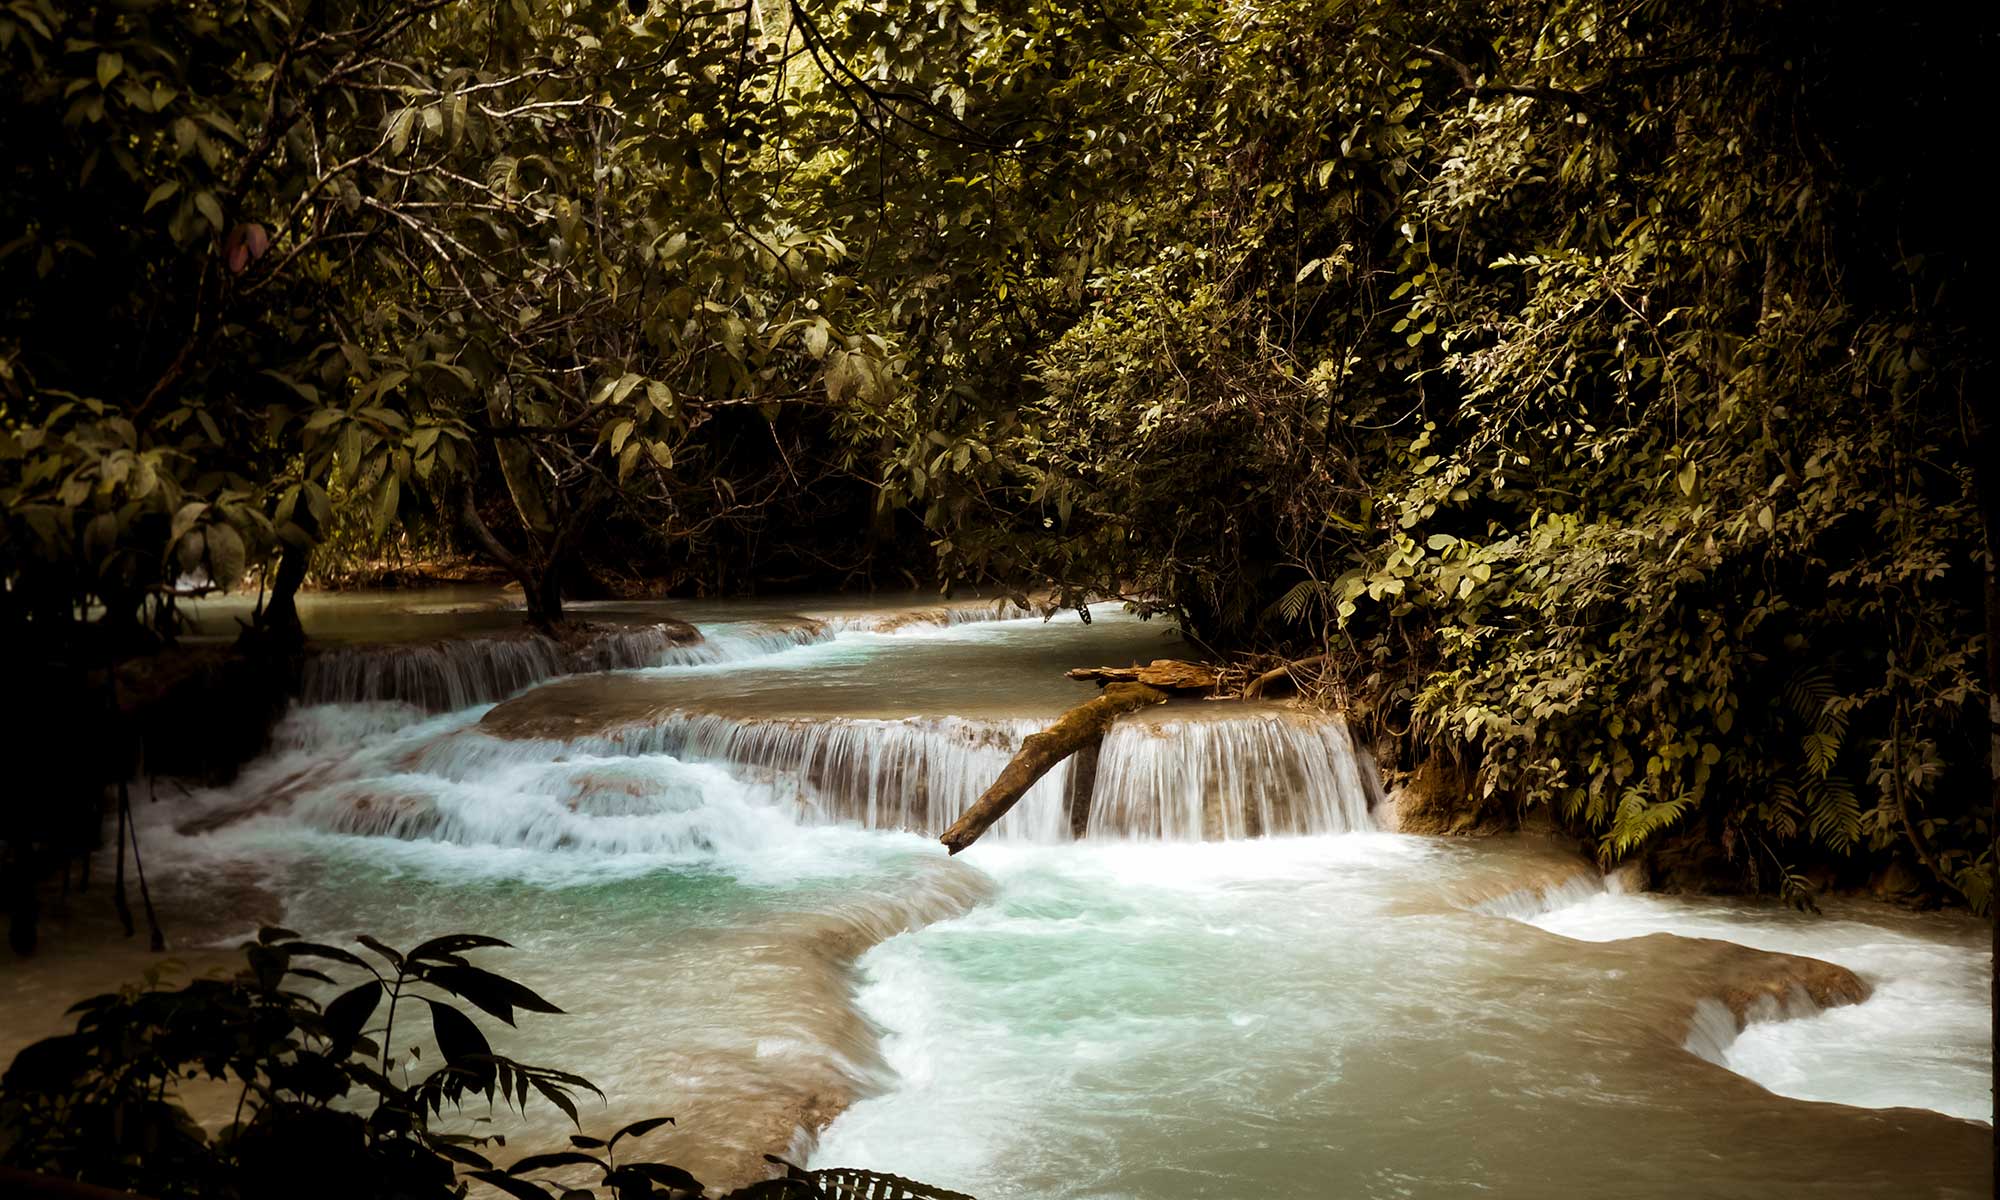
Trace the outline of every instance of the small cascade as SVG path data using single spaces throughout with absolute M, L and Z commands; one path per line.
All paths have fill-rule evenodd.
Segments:
M 654 723 L 563 741 L 498 738 L 473 728 L 436 739 L 405 758 L 401 769 L 460 782 L 538 763 L 629 758 L 722 768 L 807 824 L 850 822 L 868 828 L 936 834 L 972 803 L 1004 767 L 1022 739 L 1039 728 L 1037 721 L 972 720 L 948 717 L 904 719 L 746 720 L 705 713 L 674 713 Z M 1052 841 L 1068 834 L 1063 802 L 1066 769 L 1042 779 L 989 836 L 1026 841 Z
M 474 778 L 500 766 L 563 759 L 661 756 L 683 764 L 713 764 L 761 790 L 807 823 L 850 822 L 869 828 L 936 834 L 951 824 L 994 781 L 1024 739 L 1042 726 L 1036 719 L 976 720 L 962 718 L 754 720 L 704 713 L 674 713 L 652 723 L 565 741 L 497 738 L 474 728 L 434 741 L 415 756 L 409 768 L 455 780 Z M 1306 719 L 1294 714 L 1262 714 L 1247 718 L 1181 720 L 1120 726 L 1107 740 L 1097 764 L 1089 836 L 1190 841 L 1369 830 L 1373 770 L 1339 721 Z M 1074 762 L 1066 762 L 1039 781 L 987 836 L 998 840 L 1055 843 L 1070 837 L 1066 800 Z
M 805 619 L 793 622 L 741 622 L 724 624 L 706 629 L 702 641 L 672 647 L 663 652 L 656 661 L 644 665 L 656 667 L 704 666 L 742 661 L 830 640 L 836 632 L 824 621 Z
M 630 669 L 704 666 L 742 661 L 831 640 L 843 632 L 895 633 L 906 629 L 1019 619 L 1036 615 L 1009 600 L 915 611 L 723 624 L 705 637 L 688 626 L 667 623 L 601 631 L 581 646 L 569 646 L 539 633 L 523 632 L 412 643 L 370 643 L 330 647 L 308 657 L 303 672 L 300 701 L 307 705 L 400 702 L 436 713 L 493 702 L 560 675 Z
M 567 738 L 504 736 L 474 711 L 432 717 L 410 702 L 377 702 L 297 708 L 275 731 L 279 752 L 193 824 L 209 829 L 274 810 L 328 832 L 551 850 L 589 847 L 605 853 L 695 851 L 706 839 L 746 847 L 770 832 L 766 819 L 789 827 L 839 824 L 935 836 L 951 824 L 990 786 L 1041 720 L 960 717 L 763 719 L 684 711 L 602 733 Z M 1195 841 L 1370 830 L 1371 769 L 1339 721 L 1276 713 L 1131 722 L 1113 729 L 1098 757 L 1087 837 Z M 1049 844 L 1070 841 L 1071 759 L 1038 781 L 986 837 L 996 841 Z
M 1587 864 L 1579 863 L 1560 877 L 1509 890 L 1470 904 L 1471 909 L 1482 914 L 1529 923 L 1540 917 L 1622 889 L 1621 879 L 1605 876 Z
M 826 623 L 832 630 L 889 633 L 914 627 L 950 627 L 967 624 L 1025 619 L 1041 615 L 1035 609 L 1022 606 L 1009 599 L 881 614 L 870 614 L 828 618 Z
M 538 847 L 659 848 L 687 844 L 714 814 L 696 818 L 704 799 L 724 798 L 732 812 L 759 806 L 790 823 L 840 824 L 934 835 L 954 821 L 995 779 L 1024 738 L 1039 728 L 1037 720 L 904 719 L 749 720 L 704 713 L 677 713 L 651 724 L 565 741 L 495 737 L 475 726 L 443 730 L 357 760 L 358 769 L 317 781 L 293 810 L 315 827 L 344 833 Z M 1115 730 L 1099 759 L 1089 837 L 1188 841 L 1371 829 L 1365 771 L 1342 724 L 1279 715 L 1246 719 L 1170 721 Z M 1066 800 L 1072 764 L 1066 763 L 1038 782 L 987 837 L 998 841 L 1053 843 L 1070 837 Z M 386 707 L 329 726 L 362 728 L 370 719 L 390 724 L 402 710 Z
M 787 837 L 794 825 L 722 769 L 658 757 L 530 763 L 500 769 L 487 776 L 457 781 L 430 775 L 390 775 L 344 781 L 307 792 L 294 806 L 294 815 L 317 829 L 354 835 L 555 852 L 578 851 L 604 856 L 645 855 L 698 863 L 720 856 L 745 859 Z
M 1376 786 L 1374 770 L 1341 721 L 1275 713 L 1244 717 L 1123 722 L 1104 741 L 1098 765 L 1088 831 L 1091 836 L 1155 838 L 1166 840 L 1226 840 L 1270 835 L 1335 833 L 1374 828 L 1368 812 Z
M 656 666 L 701 648 L 698 641 L 690 645 L 681 629 L 662 624 L 601 632 L 579 647 L 571 648 L 543 634 L 526 632 L 497 636 L 456 638 L 424 643 L 365 644 L 328 648 L 309 657 L 303 669 L 300 700 L 306 704 L 346 704 L 397 701 L 435 712 L 451 711 L 497 700 L 554 677 L 570 673 Z
M 727 764 L 744 777 L 771 789 L 781 801 L 796 805 L 803 820 L 856 822 L 867 828 L 909 830 L 933 835 L 945 828 L 993 782 L 1025 737 L 1039 729 L 1038 722 L 931 718 L 900 720 L 744 721 L 707 714 L 688 714 L 654 727 L 648 734 L 664 752 L 686 760 Z M 1008 840 L 1052 841 L 1068 828 L 1063 806 L 1067 767 L 1039 781 L 995 829 L 994 836 Z

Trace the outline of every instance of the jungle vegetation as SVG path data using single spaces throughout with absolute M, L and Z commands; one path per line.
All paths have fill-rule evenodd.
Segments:
M 583 1077 L 499 1054 L 469 1014 L 475 1010 L 511 1027 L 526 1014 L 560 1014 L 564 1011 L 521 983 L 471 962 L 468 955 L 508 944 L 479 934 L 449 934 L 400 950 L 361 934 L 358 951 L 304 940 L 290 930 L 269 926 L 243 948 L 246 966 L 231 978 L 206 977 L 169 988 L 159 967 L 141 985 L 79 1001 L 74 1031 L 27 1046 L 0 1077 L 0 1180 L 10 1195 L 211 1200 L 269 1197 L 461 1200 L 474 1183 L 515 1200 L 663 1200 L 708 1195 L 698 1178 L 641 1150 L 644 1136 L 674 1122 L 663 1115 L 631 1122 L 602 1138 L 583 1133 L 578 1101 L 603 1094 Z M 526 1114 L 531 1103 L 552 1105 L 577 1127 L 566 1148 L 523 1155 L 496 1166 L 507 1145 L 505 1133 L 452 1131 L 452 1118 L 480 1106 Z M 729 1191 L 729 1200 L 814 1200 L 827 1195 L 820 1177 L 774 1158 L 783 1175 Z M 234 1097 L 230 1121 L 211 1131 L 189 1113 L 185 1089 L 198 1083 Z M 489 1116 L 456 1123 L 479 1130 Z
M 475 553 L 514 576 L 538 625 L 607 572 L 646 574 L 678 592 L 917 581 L 1049 590 L 1062 605 L 1121 599 L 1178 620 L 1216 656 L 1323 662 L 1315 689 L 1371 723 L 1392 765 L 1448 773 L 1478 807 L 1549 814 L 1614 862 L 1681 838 L 1715 848 L 1744 884 L 1803 895 L 1814 868 L 1856 877 L 1901 860 L 1935 899 L 1986 909 L 1993 871 L 1992 363 L 1979 287 L 1988 237 L 1972 187 L 1989 31 L 1945 4 L 1779 0 L 1299 0 L 916 0 L 128 0 L 0 3 L 0 575 L 0 624 L 12 655 L 98 664 L 172 640 L 175 598 L 214 585 L 262 595 L 253 641 L 295 646 L 297 588 L 390 546 Z

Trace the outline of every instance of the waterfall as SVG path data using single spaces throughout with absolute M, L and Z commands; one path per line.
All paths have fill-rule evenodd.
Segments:
M 617 759 L 653 760 L 721 770 L 809 824 L 848 822 L 868 828 L 937 833 L 975 800 L 1005 765 L 1022 739 L 1040 727 L 1038 721 L 971 720 L 951 717 L 902 719 L 746 720 L 705 713 L 671 713 L 655 722 L 562 741 L 494 737 L 475 727 L 450 733 L 421 745 L 400 759 L 399 770 L 461 783 L 550 762 L 593 763 Z M 1049 842 L 1068 834 L 1063 802 L 1066 773 L 1058 770 L 1037 784 L 990 836 Z
M 408 740 L 355 758 L 347 768 L 316 777 L 292 799 L 296 816 L 333 832 L 560 849 L 588 846 L 609 850 L 691 845 L 712 834 L 737 842 L 749 837 L 741 810 L 756 806 L 794 824 L 841 824 L 935 835 L 957 818 L 993 781 L 1040 720 L 906 719 L 742 719 L 707 713 L 673 713 L 650 723 L 567 740 L 498 737 L 476 725 L 412 732 Z M 1190 841 L 1370 829 L 1368 769 L 1341 722 L 1289 714 L 1259 715 L 1136 723 L 1113 730 L 1098 760 L 1088 837 Z M 987 836 L 997 842 L 1050 843 L 1069 840 L 1068 792 L 1073 762 L 1040 779 Z M 727 835 L 710 827 L 717 804 L 727 809 Z M 343 715 L 338 727 L 355 728 L 361 718 Z
M 627 669 L 711 665 L 757 657 L 829 640 L 846 631 L 891 633 L 910 628 L 1022 619 L 1035 613 L 1005 600 L 905 612 L 726 623 L 706 637 L 664 624 L 604 630 L 579 647 L 570 647 L 542 634 L 526 632 L 453 638 L 417 643 L 371 643 L 328 647 L 308 657 L 303 670 L 300 701 L 308 705 L 398 701 L 438 713 L 497 701 L 533 685 L 564 674 Z
M 1375 770 L 1340 720 L 1269 711 L 1252 716 L 1127 721 L 1115 726 L 1104 742 L 1098 763 L 1088 835 L 1153 838 L 1168 840 L 1225 840 L 1269 835 L 1334 833 L 1373 828 L 1369 810 L 1377 785 Z
M 663 665 L 701 647 L 685 645 L 685 637 L 664 624 L 601 632 L 580 647 L 570 648 L 538 632 L 448 639 L 425 643 L 348 645 L 323 650 L 308 657 L 302 673 L 300 698 L 305 705 L 398 701 L 436 712 L 450 711 L 500 699 L 532 685 L 566 673 Z

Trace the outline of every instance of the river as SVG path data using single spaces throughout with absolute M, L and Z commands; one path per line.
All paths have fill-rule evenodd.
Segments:
M 621 670 L 565 676 L 491 591 L 310 600 L 307 625 L 344 652 L 324 658 L 268 753 L 226 789 L 165 788 L 140 814 L 148 877 L 184 971 L 211 969 L 262 920 L 329 940 L 367 931 L 394 944 L 463 928 L 503 936 L 519 949 L 489 956 L 568 1011 L 489 1030 L 502 1050 L 588 1075 L 611 1099 L 584 1109 L 587 1129 L 662 1112 L 680 1120 L 654 1147 L 714 1183 L 751 1178 L 763 1153 L 894 1172 L 994 1200 L 1016 1197 L 1388 1197 L 1973 1196 L 1991 1193 L 1985 926 L 1965 918 L 1842 901 L 1817 919 L 1767 904 L 1620 893 L 1566 847 L 1535 839 L 1435 840 L 1377 830 L 1372 766 L 1337 721 L 1284 708 L 1181 702 L 1121 723 L 1101 754 L 1088 836 L 1071 841 L 1058 772 L 962 857 L 947 858 L 933 836 L 992 780 L 1022 735 L 1090 693 L 1061 669 L 1187 654 L 1166 628 L 1111 611 L 1044 622 L 995 603 L 837 600 L 675 604 L 707 637 L 679 647 L 642 628 L 667 610 L 642 604 L 591 605 L 577 615 L 636 627 L 601 656 Z M 64 1003 L 137 975 L 147 956 L 109 935 L 100 898 L 51 923 L 47 953 L 9 968 L 0 992 L 0 1054 L 59 1028 Z M 1799 988 L 1814 968 L 1799 954 L 1854 970 L 1869 998 L 1821 1009 Z M 491 1115 L 525 1147 L 557 1137 L 551 1109 Z M 425 640 L 471 631 L 502 637 L 425 646 Z M 234 611 L 222 604 L 199 615 L 220 631 Z

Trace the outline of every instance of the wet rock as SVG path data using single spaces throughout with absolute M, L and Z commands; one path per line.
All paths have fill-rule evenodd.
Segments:
M 1649 890 L 1651 881 L 1648 865 L 1644 858 L 1632 858 L 1606 872 L 1606 885 L 1609 891 L 1621 893 L 1637 893 Z
M 1877 898 L 1896 901 L 1906 901 L 1920 894 L 1924 889 L 1924 880 L 1900 858 L 1891 860 L 1871 878 L 1868 887 L 1869 892 Z
M 1434 754 L 1403 778 L 1384 805 L 1393 805 L 1394 826 L 1399 832 L 1434 835 L 1485 836 L 1509 831 L 1510 821 L 1487 799 L 1477 794 L 1475 782 L 1463 766 L 1443 756 Z
M 1647 870 L 1654 890 L 1667 893 L 1706 895 L 1740 894 L 1746 890 L 1747 881 L 1743 869 L 1731 861 L 1721 845 L 1703 831 L 1683 831 L 1668 835 L 1657 842 L 1647 855 Z

